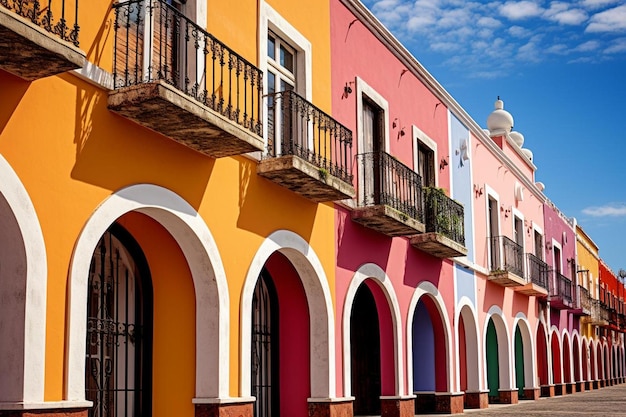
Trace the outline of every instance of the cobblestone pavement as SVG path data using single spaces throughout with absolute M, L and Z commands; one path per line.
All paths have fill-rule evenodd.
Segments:
M 549 398 L 541 398 L 535 401 L 521 401 L 515 405 L 490 405 L 489 409 L 477 410 L 467 410 L 463 415 L 472 417 L 489 416 L 522 416 L 526 417 L 557 416 L 616 417 L 622 416 L 626 417 L 626 383 L 596 390 Z

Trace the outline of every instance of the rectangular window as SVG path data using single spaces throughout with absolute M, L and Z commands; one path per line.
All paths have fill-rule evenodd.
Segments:
M 420 141 L 418 141 L 417 157 L 418 167 L 417 171 L 420 176 L 422 180 L 422 185 L 428 187 L 435 187 L 434 155 L 433 150 Z

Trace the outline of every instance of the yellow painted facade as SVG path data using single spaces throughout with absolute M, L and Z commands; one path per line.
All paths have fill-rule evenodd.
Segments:
M 335 265 L 333 205 L 313 203 L 256 175 L 256 160 L 243 156 L 212 159 L 107 110 L 107 90 L 69 73 L 28 82 L 0 70 L 0 152 L 17 174 L 32 200 L 40 222 L 46 249 L 48 278 L 45 365 L 45 401 L 65 400 L 68 304 L 68 273 L 76 240 L 93 212 L 109 196 L 127 186 L 146 183 L 161 186 L 180 196 L 194 208 L 209 228 L 216 242 L 227 279 L 230 310 L 230 397 L 239 396 L 239 323 L 241 290 L 252 259 L 262 242 L 273 232 L 282 229 L 292 231 L 308 242 L 321 262 L 329 284 L 333 288 Z M 132 212 L 121 221 L 141 244 L 151 266 L 154 289 L 154 416 L 193 415 L 195 335 L 194 296 L 193 283 L 183 255 L 172 237 L 151 218 Z M 299 3 L 273 0 L 270 5 L 312 43 L 313 103 L 324 110 L 330 112 L 329 2 Z M 255 65 L 259 64 L 259 2 L 248 0 L 242 2 L 212 1 L 208 6 L 208 31 Z M 111 0 L 83 2 L 80 12 L 80 48 L 85 51 L 88 61 L 109 73 L 112 68 L 114 30 Z
M 576 225 L 576 232 L 577 256 L 578 270 L 588 270 L 588 276 L 589 282 L 580 284 L 587 288 L 592 299 L 598 299 L 599 295 L 599 249 L 597 246 L 579 225 Z M 594 339 L 593 326 L 590 324 L 585 324 L 581 323 L 581 333 L 590 339 Z

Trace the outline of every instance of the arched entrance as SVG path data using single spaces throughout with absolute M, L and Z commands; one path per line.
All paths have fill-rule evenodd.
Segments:
M 310 395 L 310 369 L 308 361 L 301 358 L 309 358 L 310 334 L 309 324 L 310 320 L 306 295 L 300 277 L 288 258 L 279 252 L 274 252 L 268 259 L 257 281 L 252 300 L 251 323 L 252 356 L 251 369 L 251 391 L 256 399 L 254 410 L 254 417 L 275 417 L 308 414 L 307 399 Z
M 548 365 L 547 336 L 545 330 L 544 324 L 540 322 L 538 325 L 536 334 L 537 368 L 537 372 L 540 386 L 548 386 L 550 383 L 549 378 Z
M 553 382 L 555 385 L 555 391 L 558 395 L 562 395 L 562 387 L 563 381 L 562 374 L 562 370 L 561 351 L 558 332 L 554 330 L 551 335 L 551 348 L 552 368 Z
M 485 335 L 485 350 L 487 369 L 487 387 L 489 391 L 489 401 L 493 403 L 509 403 L 514 400 L 508 395 L 512 390 L 511 369 L 509 339 L 508 332 L 500 311 L 496 306 L 490 310 L 490 314 L 486 324 Z
M 611 377 L 610 370 L 611 370 L 611 366 L 610 362 L 611 358 L 609 348 L 607 343 L 605 343 L 603 353 L 604 351 L 604 368 L 603 366 L 604 374 L 604 380 L 609 381 Z
M 562 350 L 563 370 L 563 382 L 570 385 L 567 386 L 567 392 L 570 393 L 572 388 L 571 385 L 572 381 L 571 364 L 571 352 L 569 344 L 569 338 L 566 332 L 563 336 Z
M 353 405 L 354 415 L 379 415 L 381 410 L 379 397 L 382 391 L 381 358 L 381 339 L 380 320 L 376 300 L 371 288 L 371 280 L 366 280 L 358 289 L 354 299 L 350 321 L 351 369 L 351 378 L 352 394 L 355 398 Z
M 38 404 L 44 401 L 46 323 L 47 271 L 46 251 L 40 224 L 29 196 L 17 175 L 7 161 L 0 154 L 0 300 L 0 378 L 0 403 L 19 403 L 24 409 L 28 409 L 31 403 Z
M 584 336 L 582 339 L 582 347 L 581 364 L 582 370 L 581 381 L 585 382 L 593 379 L 591 375 L 590 363 L 592 363 L 592 353 L 589 347 L 589 344 L 587 339 Z
M 591 381 L 595 381 L 599 380 L 597 366 L 597 351 L 595 347 L 594 348 L 594 344 L 593 340 L 589 340 L 589 350 L 590 356 L 589 354 L 590 377 Z
M 142 250 L 131 234 L 118 223 L 114 223 L 103 235 L 97 245 L 92 258 L 88 282 L 87 309 L 86 393 L 86 399 L 94 403 L 89 410 L 89 416 L 110 417 L 152 416 L 152 354 L 153 324 L 152 285 L 149 267 Z
M 573 378 L 574 376 L 573 382 L 579 383 L 584 380 L 581 374 L 581 368 L 582 362 L 581 364 L 580 346 L 580 342 L 577 334 L 574 334 L 573 339 L 572 345 L 573 367 Z
M 515 378 L 519 398 L 526 399 L 526 393 L 530 399 L 534 399 L 534 393 L 535 385 L 533 353 L 531 336 L 526 320 L 520 318 L 515 326 L 514 341 Z
M 464 305 L 461 309 L 459 314 L 457 336 L 460 377 L 460 390 L 465 392 L 465 408 L 476 407 L 475 400 L 472 405 L 467 403 L 470 394 L 477 396 L 480 390 L 480 376 L 477 326 L 474 314 L 468 305 Z
M 596 366 L 597 380 L 601 381 L 605 379 L 602 354 L 601 343 L 600 341 L 597 341 L 596 346 Z
M 413 387 L 415 392 L 446 392 L 448 384 L 447 377 L 447 355 L 446 336 L 442 319 L 436 304 L 430 295 L 423 295 L 418 302 L 413 315 L 412 336 L 413 358 Z

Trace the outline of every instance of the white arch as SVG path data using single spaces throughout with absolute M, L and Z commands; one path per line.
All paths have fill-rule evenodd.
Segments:
M 351 311 L 357 290 L 362 283 L 367 279 L 373 279 L 381 288 L 386 297 L 390 307 L 394 338 L 395 392 L 398 396 L 406 395 L 403 382 L 404 376 L 402 361 L 402 345 L 401 322 L 399 303 L 390 279 L 383 270 L 378 265 L 371 263 L 367 263 L 360 266 L 354 275 L 349 285 L 344 302 L 343 311 L 342 333 L 343 355 L 343 372 L 344 396 L 351 396 L 351 358 L 350 327 Z
M 66 366 L 67 385 L 66 396 L 68 400 L 85 400 L 85 355 L 87 292 L 87 281 L 91 257 L 99 239 L 111 224 L 122 215 L 134 211 L 146 214 L 161 224 L 177 242 L 187 260 L 193 280 L 196 299 L 196 402 L 210 401 L 228 397 L 229 367 L 229 303 L 227 283 L 217 246 L 206 224 L 192 206 L 179 196 L 171 191 L 155 185 L 141 184 L 121 189 L 110 196 L 95 210 L 86 223 L 76 243 L 70 267 L 69 298 L 69 339 Z
M 436 286 L 428 281 L 422 281 L 416 288 L 411 299 L 409 306 L 409 312 L 406 325 L 407 336 L 406 341 L 407 347 L 406 352 L 407 368 L 411 374 L 408 377 L 408 393 L 413 394 L 413 368 L 412 329 L 415 310 L 421 297 L 428 294 L 433 300 L 440 314 L 444 327 L 446 351 L 447 353 L 446 361 L 447 371 L 447 388 L 448 392 L 453 392 L 453 376 L 452 367 L 453 361 L 451 345 L 452 332 L 450 322 L 444 300 Z
M 581 336 L 576 328 L 572 332 L 570 341 L 571 345 L 572 365 L 573 370 L 572 373 L 572 378 L 573 382 L 579 382 L 584 381 L 582 369 L 582 364 L 583 356 L 582 351 Z M 578 348 L 578 361 L 575 360 L 574 355 L 574 348 L 575 344 Z M 580 377 L 580 381 L 576 381 L 575 370 L 578 369 L 578 373 Z M 574 338 L 576 338 L 576 343 L 574 342 Z
M 31 199 L 16 173 L 4 157 L 0 154 L 0 207 L 2 211 L 9 210 L 13 215 L 0 214 L 0 232 L 7 233 L 7 237 L 16 239 L 12 248 L 4 248 L 7 259 L 0 253 L 4 272 L 11 275 L 6 279 L 0 279 L 0 328 L 3 332 L 0 336 L 0 402 L 0 410 L 7 403 L 21 403 L 20 408 L 28 409 L 31 405 L 43 402 L 44 392 L 47 284 L 47 268 L 46 251 L 41 227 Z M 18 241 L 17 235 L 21 235 Z
M 553 335 L 557 335 L 556 340 L 558 345 L 558 349 L 557 349 L 559 357 L 560 367 L 561 383 L 564 383 L 563 363 L 562 352 L 562 344 L 559 330 L 556 325 L 552 325 L 549 331 L 549 345 L 550 357 L 552 358 L 553 353 L 552 350 L 552 343 Z M 554 377 L 553 360 L 551 365 L 552 379 L 552 383 L 554 383 Z
M 314 251 L 304 239 L 291 231 L 280 230 L 273 233 L 264 240 L 251 262 L 242 291 L 240 310 L 241 365 L 240 372 L 240 391 L 243 397 L 250 397 L 251 341 L 251 325 L 253 292 L 259 276 L 265 263 L 273 253 L 279 252 L 286 256 L 295 268 L 302 282 L 308 302 L 310 321 L 310 353 L 311 393 L 312 399 L 335 398 L 335 348 L 333 310 L 330 288 L 322 264 Z
M 479 335 L 477 313 L 471 301 L 467 296 L 462 296 L 458 303 L 456 311 L 454 331 L 457 336 L 460 319 L 461 315 L 465 324 L 466 336 L 466 347 L 468 356 L 470 355 L 476 359 L 475 367 L 471 368 L 467 367 L 468 392 L 478 392 L 484 389 L 485 384 L 482 378 L 482 372 L 480 372 L 481 354 L 481 344 L 479 343 L 480 337 Z M 456 374 L 458 375 L 456 386 L 456 390 L 460 392 L 460 360 L 457 360 L 457 370 Z M 457 358 L 461 357 L 460 356 L 458 337 L 455 337 Z M 474 332 L 468 332 L 467 326 L 470 321 L 474 329 Z M 468 350 L 473 347 L 476 350 Z
M 515 329 L 519 326 L 523 344 L 524 370 L 524 387 L 516 387 L 519 388 L 535 388 L 537 377 L 536 355 L 534 353 L 536 350 L 534 338 L 531 333 L 527 317 L 521 312 L 519 312 L 514 319 L 513 329 Z M 511 346 L 515 346 L 515 331 L 512 332 Z M 513 365 L 515 362 L 513 358 Z M 513 356 L 515 353 L 513 350 Z
M 513 388 L 514 384 L 512 380 L 511 363 L 511 350 L 509 342 L 510 338 L 509 335 L 510 333 L 502 311 L 496 304 L 489 309 L 485 318 L 483 333 L 483 339 L 486 353 L 487 331 L 489 321 L 492 317 L 496 331 L 498 343 L 498 357 L 499 369 L 500 389 L 508 390 Z M 485 360 L 483 372 L 485 376 L 487 375 L 487 360 Z
M 537 347 L 538 341 L 536 338 L 540 325 L 544 326 L 543 327 L 544 338 L 546 350 L 545 355 L 546 355 L 545 359 L 546 361 L 545 365 L 547 368 L 547 372 L 548 384 L 553 384 L 552 361 L 550 339 L 550 335 L 548 327 L 542 314 L 536 324 L 535 333 L 534 331 L 535 339 L 535 343 Z M 535 360 L 537 357 L 535 353 Z
M 590 342 L 587 336 L 583 335 L 580 339 L 581 351 L 581 377 L 582 381 L 591 381 L 591 367 L 592 365 L 590 359 Z M 586 365 L 587 372 L 585 374 L 583 363 L 587 364 Z

